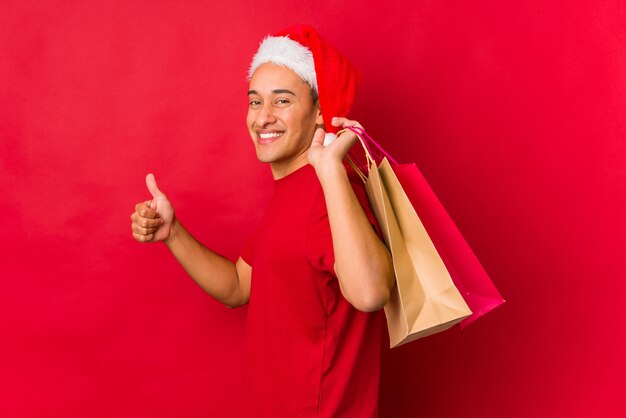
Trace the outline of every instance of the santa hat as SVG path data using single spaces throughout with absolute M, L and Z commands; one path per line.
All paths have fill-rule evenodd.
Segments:
M 248 78 L 250 78 L 258 67 L 265 63 L 271 63 L 289 68 L 307 82 L 318 95 L 325 127 L 327 133 L 324 144 L 329 144 L 335 137 L 339 129 L 331 125 L 332 116 L 345 117 L 352 106 L 361 77 L 357 69 L 336 49 L 316 32 L 312 27 L 305 25 L 296 25 L 279 32 L 272 36 L 267 36 L 261 43 L 259 48 L 252 61 L 249 71 Z

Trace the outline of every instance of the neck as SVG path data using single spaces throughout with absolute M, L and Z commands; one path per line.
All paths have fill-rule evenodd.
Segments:
M 296 159 L 288 162 L 276 162 L 270 163 L 270 167 L 272 172 L 273 179 L 278 180 L 287 176 L 308 164 L 307 152 L 305 152 Z

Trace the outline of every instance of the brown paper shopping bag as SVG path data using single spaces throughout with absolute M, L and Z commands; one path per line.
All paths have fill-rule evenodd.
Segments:
M 447 329 L 461 321 L 472 313 L 453 282 L 444 264 L 407 196 L 401 186 L 386 158 L 377 167 L 359 133 L 355 132 L 362 144 L 366 154 L 368 170 L 367 176 L 361 172 L 370 202 L 388 248 L 392 256 L 396 281 L 389 303 L 384 307 L 387 320 L 391 348 L 396 347 L 403 344 Z M 358 167 L 352 166 L 359 171 Z

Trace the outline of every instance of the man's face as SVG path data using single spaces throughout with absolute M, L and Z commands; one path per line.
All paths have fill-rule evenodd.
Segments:
M 258 159 L 263 162 L 270 163 L 275 178 L 284 176 L 307 164 L 307 158 L 306 153 L 310 145 L 317 125 L 322 125 L 322 118 L 318 103 L 313 101 L 310 90 L 310 86 L 291 70 L 271 63 L 266 63 L 257 68 L 250 80 L 249 103 L 247 118 L 247 125 L 251 136 L 254 142 Z

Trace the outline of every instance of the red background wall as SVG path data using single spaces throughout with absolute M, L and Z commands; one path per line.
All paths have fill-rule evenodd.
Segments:
M 142 245 L 131 240 L 129 216 L 136 202 L 149 198 L 143 178 L 151 170 L 183 221 L 206 245 L 234 259 L 272 190 L 269 169 L 256 161 L 245 127 L 247 67 L 261 37 L 295 22 L 309 22 L 348 55 L 366 76 L 354 115 L 401 160 L 418 164 L 508 302 L 465 330 L 455 329 L 385 353 L 380 417 L 626 417 L 623 307 L 625 227 L 626 6 L 619 1 L 532 2 L 403 1 L 391 2 L 258 2 L 83 1 L 3 1 L 0 16 L 0 410 L 0 417 L 237 417 L 239 411 L 242 341 L 246 309 L 229 310 L 210 298 L 186 276 L 163 245 Z

